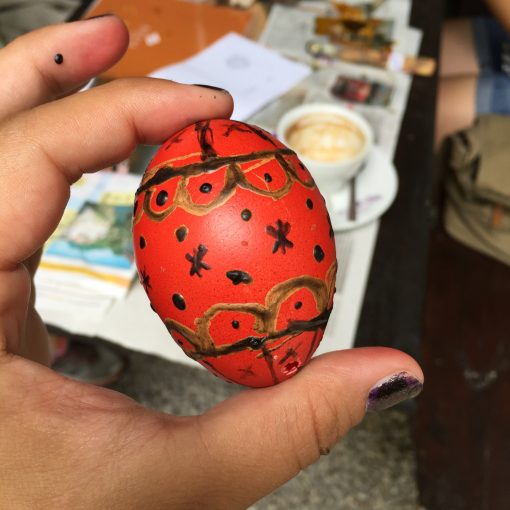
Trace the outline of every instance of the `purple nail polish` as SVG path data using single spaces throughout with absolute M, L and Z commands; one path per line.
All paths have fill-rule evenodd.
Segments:
M 401 372 L 383 379 L 376 384 L 369 392 L 366 409 L 369 411 L 380 411 L 393 406 L 405 400 L 414 398 L 423 390 L 423 383 L 412 375 L 406 372 Z

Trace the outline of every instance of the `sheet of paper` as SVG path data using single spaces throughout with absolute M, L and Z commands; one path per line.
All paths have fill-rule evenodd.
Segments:
M 303 64 L 294 62 L 267 48 L 235 33 L 230 33 L 196 55 L 180 63 L 164 67 L 151 74 L 152 77 L 167 79 L 188 84 L 207 84 L 228 90 L 234 98 L 234 110 L 232 118 L 236 120 L 245 120 L 252 114 L 263 106 L 286 92 L 311 73 L 310 68 Z

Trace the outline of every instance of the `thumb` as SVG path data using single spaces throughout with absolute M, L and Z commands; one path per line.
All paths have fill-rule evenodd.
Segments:
M 415 397 L 422 390 L 423 374 L 417 363 L 404 353 L 388 348 L 363 348 L 331 353 L 318 357 L 296 376 L 280 385 L 263 389 L 246 391 L 217 406 L 202 416 L 202 430 L 207 432 L 202 436 L 207 448 L 208 456 L 216 461 L 214 481 L 217 490 L 222 487 L 229 494 L 232 508 L 240 507 L 244 508 L 280 486 L 325 454 L 353 427 L 359 423 L 367 410 L 381 410 L 407 398 Z

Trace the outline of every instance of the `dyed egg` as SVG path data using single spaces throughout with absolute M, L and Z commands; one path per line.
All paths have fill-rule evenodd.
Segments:
M 221 378 L 247 386 L 260 387 L 274 385 L 292 376 L 309 361 L 321 340 L 332 308 L 337 264 L 333 232 L 324 200 L 308 171 L 292 151 L 267 132 L 255 126 L 224 119 L 215 119 L 190 125 L 174 135 L 161 146 L 145 172 L 135 200 L 133 234 L 136 261 L 140 279 L 153 308 L 184 352 Z

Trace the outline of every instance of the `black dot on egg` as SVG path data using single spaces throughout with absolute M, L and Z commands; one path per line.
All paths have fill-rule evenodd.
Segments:
M 252 215 L 251 211 L 248 209 L 244 209 L 241 213 L 241 217 L 244 221 L 248 221 L 251 219 Z
M 209 183 L 203 183 L 200 187 L 200 192 L 205 193 L 210 193 L 212 189 L 212 185 Z
M 314 248 L 313 252 L 314 258 L 315 258 L 317 262 L 321 262 L 324 258 L 325 256 L 323 249 L 318 245 L 317 244 Z
M 138 205 L 138 200 L 135 200 L 134 205 L 133 211 L 133 215 L 135 215 L 137 211 Z
M 239 321 L 235 320 L 233 320 L 231 324 L 234 329 L 239 329 L 240 323 L 239 325 Z
M 62 54 L 58 53 L 54 55 L 54 61 L 57 65 L 61 65 L 64 61 L 64 58 Z
M 256 349 L 260 348 L 263 344 L 263 342 L 261 338 L 254 337 L 250 337 L 248 340 L 248 343 L 252 349 Z
M 185 226 L 180 226 L 175 232 L 176 237 L 179 242 L 183 242 L 186 237 L 187 237 L 188 231 L 187 227 Z
M 302 307 L 303 303 L 301 301 L 297 301 L 294 306 L 296 310 L 298 310 Z
M 159 206 L 164 206 L 168 199 L 168 193 L 164 190 L 163 190 L 159 192 L 156 198 L 156 204 Z
M 306 205 L 308 209 L 312 210 L 314 206 L 313 202 L 309 197 L 306 201 Z
M 265 173 L 264 176 L 264 180 L 268 183 L 272 182 L 272 177 L 269 173 Z
M 180 310 L 185 310 L 186 306 L 186 305 L 185 301 L 182 295 L 175 293 L 172 297 L 172 301 L 175 307 L 179 309 Z
M 142 236 L 140 236 L 139 241 L 139 245 L 141 249 L 144 249 L 146 246 L 146 241 L 144 237 Z

